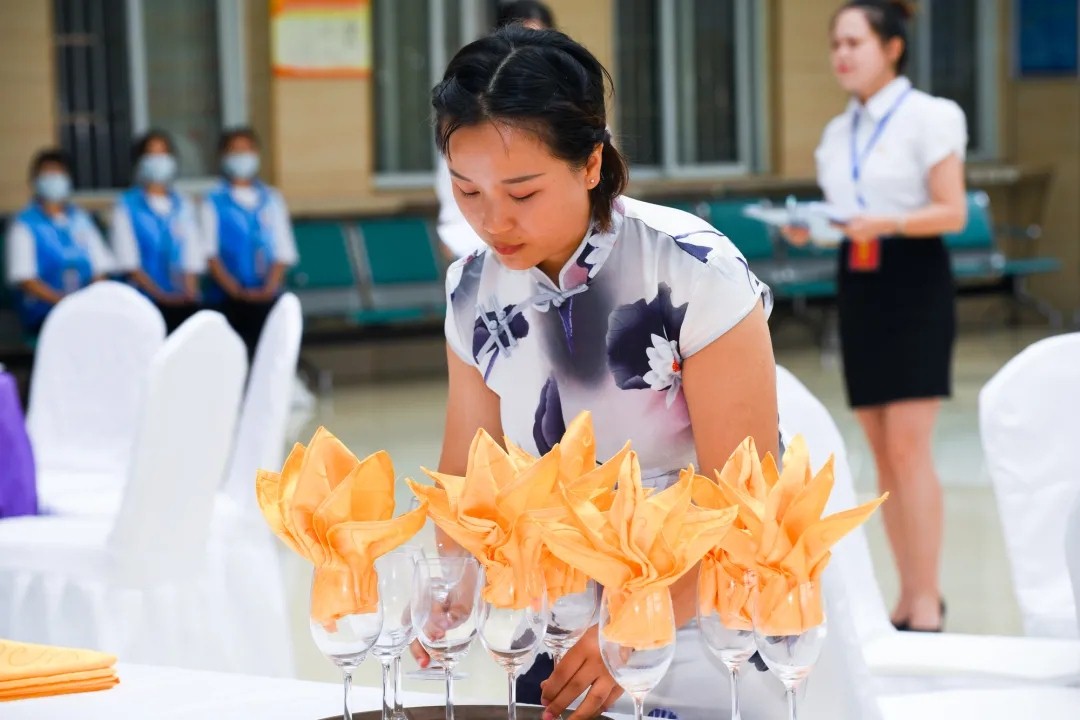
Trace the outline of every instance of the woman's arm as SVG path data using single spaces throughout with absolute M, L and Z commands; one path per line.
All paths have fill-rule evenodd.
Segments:
M 951 154 L 931 168 L 928 177 L 930 201 L 926 206 L 907 214 L 890 216 L 868 215 L 854 218 L 845 226 L 846 233 L 852 240 L 857 242 L 890 235 L 900 235 L 908 237 L 932 237 L 961 231 L 967 222 L 967 207 L 963 160 L 955 154 Z
M 57 304 L 63 298 L 63 294 L 53 289 L 53 288 L 37 278 L 20 281 L 19 286 L 20 290 L 28 295 L 53 305 Z
M 499 396 L 490 389 L 477 369 L 467 364 L 448 346 L 446 350 L 449 370 L 449 388 L 443 444 L 438 468 L 440 472 L 464 477 L 467 467 L 469 450 L 476 432 L 483 427 L 500 445 L 503 439 Z
M 778 452 L 779 439 L 775 368 L 770 335 L 763 306 L 759 305 L 732 329 L 686 360 L 683 365 L 683 388 L 690 413 L 701 474 L 710 475 L 725 464 L 730 455 L 747 436 L 753 436 L 759 453 Z M 584 691 L 589 694 L 568 720 L 586 720 L 609 708 L 622 693 L 601 660 L 596 626 L 592 627 L 569 652 L 543 686 L 546 713 L 556 717 Z M 677 626 L 681 627 L 696 616 L 697 571 L 695 567 L 671 588 Z

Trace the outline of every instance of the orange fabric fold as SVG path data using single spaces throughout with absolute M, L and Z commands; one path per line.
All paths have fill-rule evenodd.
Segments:
M 39 645 L 0 639 L 0 700 L 11 700 L 101 690 L 111 688 L 119 682 L 114 667 L 116 660 L 114 656 L 94 651 Z
M 607 591 L 609 620 L 604 634 L 611 640 L 636 649 L 663 647 L 674 639 L 675 627 L 668 624 L 649 624 L 639 620 L 645 614 L 633 610 L 653 594 L 667 595 L 666 602 L 670 603 L 669 588 L 724 538 L 737 515 L 737 508 L 703 509 L 693 504 L 694 476 L 692 471 L 683 473 L 676 484 L 661 492 L 651 493 L 643 489 L 637 455 L 626 448 L 617 456 L 617 486 L 609 502 L 599 506 L 584 494 L 576 494 L 564 488 L 563 497 L 568 513 L 564 519 L 536 518 L 543 529 L 544 543 L 556 557 L 603 585 Z
M 824 621 L 819 580 L 830 558 L 830 548 L 844 536 L 866 521 L 889 495 L 845 511 L 822 518 L 835 481 L 832 456 L 816 475 L 811 470 L 809 454 L 804 438 L 797 436 L 786 450 L 781 472 L 770 454 L 759 462 L 752 438 L 741 443 L 714 481 L 702 476 L 694 477 L 694 499 L 704 507 L 721 507 L 734 502 L 739 511 L 734 529 L 705 557 L 698 597 L 706 607 L 715 607 L 721 617 L 739 627 L 749 627 L 751 596 L 756 589 L 759 623 L 764 622 L 764 631 L 774 635 L 799 634 Z M 746 571 L 754 573 L 756 588 L 745 587 Z M 800 593 L 800 603 L 789 602 L 792 593 Z M 808 595 L 807 587 L 817 588 Z
M 280 473 L 260 470 L 256 480 L 256 492 L 260 508 L 271 530 L 295 552 L 311 562 L 316 568 L 313 584 L 311 618 L 330 628 L 342 616 L 375 611 L 378 601 L 378 586 L 374 563 L 377 558 L 411 539 L 424 525 L 427 509 L 423 502 L 417 509 L 394 518 L 395 472 L 389 455 L 381 450 L 361 461 L 326 429 L 320 427 L 307 447 L 297 443 L 286 460 Z

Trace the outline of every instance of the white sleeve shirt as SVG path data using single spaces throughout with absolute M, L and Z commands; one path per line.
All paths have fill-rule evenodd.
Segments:
M 263 215 L 260 220 L 269 225 L 272 239 L 275 261 L 293 267 L 298 261 L 298 255 L 293 228 L 286 204 L 279 191 L 268 187 L 269 197 L 267 205 L 262 211 Z M 219 233 L 217 212 L 213 202 L 207 199 L 201 204 L 200 215 L 205 252 L 207 257 L 217 257 L 219 253 Z M 233 199 L 242 206 L 250 209 L 255 207 L 259 201 L 258 191 L 254 188 L 246 187 L 237 187 L 230 190 Z
M 7 232 L 5 243 L 6 247 L 7 283 L 13 287 L 38 277 L 36 241 L 31 230 L 25 223 L 17 221 L 12 223 Z M 76 214 L 60 222 L 73 222 L 71 230 L 73 239 L 87 250 L 92 273 L 95 277 L 117 271 L 117 265 L 97 227 L 88 214 Z
M 864 106 L 852 99 L 844 113 L 833 119 L 826 128 L 815 154 L 818 182 L 828 203 L 834 206 L 840 215 L 873 214 L 896 215 L 916 210 L 930 203 L 928 177 L 931 169 L 953 153 L 964 160 L 968 138 L 964 113 L 955 102 L 913 89 L 908 78 L 899 77 L 876 94 Z M 856 112 L 859 116 L 855 145 L 860 156 L 860 179 L 857 187 L 853 177 L 852 132 Z M 880 132 L 868 155 L 863 154 L 876 130 L 891 109 L 892 113 Z M 865 202 L 865 208 L 857 201 L 860 194 Z
M 196 220 L 194 206 L 188 198 L 181 197 L 181 206 L 174 221 L 173 233 L 181 244 L 181 267 L 186 273 L 199 274 L 205 272 L 206 262 L 199 226 Z M 130 212 L 124 202 L 118 202 L 113 211 L 110 224 L 110 241 L 116 256 L 117 268 L 124 272 L 132 272 L 142 267 L 138 242 L 135 236 Z M 169 215 L 172 210 L 172 199 L 167 196 L 149 196 L 148 204 L 153 212 L 161 216 Z

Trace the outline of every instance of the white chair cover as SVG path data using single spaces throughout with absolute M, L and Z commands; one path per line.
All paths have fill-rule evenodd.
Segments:
M 1074 443 L 1080 430 L 1080 332 L 1037 341 L 1008 362 L 983 388 L 979 397 L 980 432 L 988 469 L 996 492 L 1016 594 L 1026 635 L 1050 637 L 1078 637 L 1077 610 L 1069 580 L 1065 556 L 1065 519 L 1080 490 Z
M 1078 630 L 1080 630 L 1080 494 L 1077 499 L 1069 516 L 1066 531 L 1066 558 L 1072 585 L 1075 605 L 1078 610 Z
M 245 604 L 255 607 L 262 601 L 260 587 L 236 597 L 229 591 L 221 546 L 208 550 L 207 544 L 216 493 L 227 462 L 245 378 L 246 353 L 241 341 L 218 313 L 200 312 L 171 335 L 151 365 L 131 472 L 116 520 L 41 516 L 0 522 L 0 636 L 27 641 L 102 649 L 132 661 L 208 669 L 252 670 L 252 666 L 227 666 L 232 643 L 243 643 L 245 630 L 256 642 L 266 627 L 236 627 L 244 619 Z
M 879 691 L 885 694 L 959 688 L 999 686 L 1003 683 L 1064 683 L 1080 678 L 1080 643 L 1060 640 L 967 635 L 950 633 L 936 634 L 897 632 L 891 625 L 874 571 L 866 535 L 860 528 L 835 546 L 830 567 L 845 592 L 867 665 L 878 680 Z M 825 407 L 787 370 L 778 366 L 778 406 L 785 437 L 802 432 L 814 461 L 835 453 L 835 484 L 828 508 L 830 512 L 854 505 L 856 496 L 841 434 Z
M 78 507 L 101 492 L 119 492 L 127 475 L 149 364 L 165 340 L 165 323 L 152 303 L 128 285 L 100 281 L 62 300 L 46 319 L 38 340 L 26 424 L 34 447 L 40 503 L 47 510 L 69 503 Z
M 303 324 L 300 301 L 291 293 L 286 293 L 277 302 L 267 318 L 257 346 L 239 419 L 236 440 L 224 489 L 227 496 L 243 510 L 258 513 L 254 492 L 256 471 L 261 468 L 278 470 L 284 461 L 287 424 L 300 349 Z
M 857 506 L 853 480 L 842 435 L 825 406 L 787 369 L 777 366 L 777 393 L 780 423 L 788 439 L 799 433 L 805 438 L 815 471 L 832 455 L 834 459 L 835 484 L 826 509 L 829 514 Z M 895 632 L 877 582 L 865 532 L 861 526 L 839 542 L 834 548 L 831 566 L 837 568 L 856 630 L 861 642 Z

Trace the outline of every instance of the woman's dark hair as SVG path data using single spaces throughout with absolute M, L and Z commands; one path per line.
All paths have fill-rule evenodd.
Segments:
M 914 11 L 912 4 L 903 0 L 851 0 L 839 9 L 832 19 L 835 26 L 836 17 L 842 12 L 849 9 L 858 9 L 862 11 L 874 33 L 884 44 L 895 38 L 899 38 L 902 42 L 903 48 L 896 64 L 896 72 L 901 75 L 906 67 L 908 55 L 908 40 L 907 23 Z
M 257 135 L 253 128 L 246 126 L 240 126 L 224 130 L 220 138 L 217 149 L 219 156 L 223 156 L 228 150 L 229 145 L 236 139 L 248 139 L 257 149 L 261 146 Z
M 147 152 L 148 146 L 155 140 L 161 140 L 166 146 L 170 154 L 176 155 L 175 146 L 170 135 L 165 131 L 157 129 L 151 129 L 142 135 L 133 143 L 130 156 L 133 164 L 144 156 Z
M 512 0 L 514 1 L 500 3 L 497 11 L 496 28 L 517 22 L 538 21 L 546 28 L 555 28 L 554 14 L 546 4 L 537 0 Z
M 624 191 L 629 173 L 625 160 L 615 148 L 607 128 L 605 97 L 611 82 L 610 74 L 586 48 L 555 30 L 532 30 L 511 24 L 462 48 L 452 59 L 441 82 L 432 91 L 437 146 L 447 157 L 450 137 L 457 129 L 489 122 L 525 129 L 541 137 L 553 155 L 577 168 L 583 167 L 598 145 L 602 145 L 601 174 L 598 185 L 589 191 L 593 220 L 603 231 L 610 228 L 613 202 Z
M 64 151 L 58 148 L 46 148 L 37 152 L 32 159 L 29 168 L 29 177 L 32 181 L 36 177 L 45 165 L 52 164 L 57 164 L 63 167 L 66 172 L 70 175 L 71 171 L 71 165 L 69 157 Z

